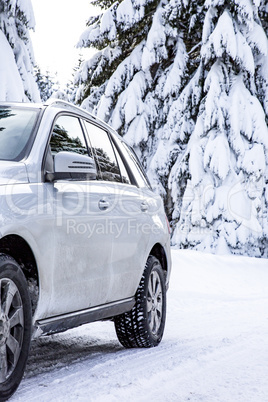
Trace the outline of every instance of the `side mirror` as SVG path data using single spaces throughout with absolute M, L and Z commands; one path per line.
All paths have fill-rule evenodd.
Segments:
M 95 180 L 97 176 L 97 172 L 95 163 L 93 159 L 87 155 L 83 155 L 72 152 L 61 151 L 55 155 L 54 160 L 54 172 L 52 173 L 50 172 L 46 173 L 46 181 L 64 180 L 68 179 L 70 180 L 74 179 L 79 180 Z

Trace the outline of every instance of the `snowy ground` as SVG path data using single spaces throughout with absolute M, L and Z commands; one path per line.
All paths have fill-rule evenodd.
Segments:
M 33 344 L 25 376 L 12 401 L 81 401 L 108 402 L 127 401 L 182 402 L 186 401 L 225 402 L 268 402 L 268 260 L 242 257 L 226 256 L 217 256 L 190 251 L 173 250 L 173 269 L 168 297 L 168 312 L 166 329 L 163 341 L 157 348 L 140 350 L 124 350 L 118 342 L 111 322 L 94 323 L 60 334 L 38 340 Z

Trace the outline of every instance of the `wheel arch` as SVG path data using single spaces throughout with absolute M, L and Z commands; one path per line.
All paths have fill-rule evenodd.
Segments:
M 39 295 L 39 278 L 36 260 L 33 253 L 31 248 L 27 242 L 21 237 L 18 235 L 10 234 L 5 236 L 0 239 L 0 253 L 6 254 L 12 257 L 20 266 L 26 278 L 32 306 L 32 312 L 33 314 L 37 306 Z
M 156 257 L 160 262 L 162 267 L 166 274 L 168 270 L 168 263 L 166 253 L 163 247 L 160 243 L 156 243 L 153 247 L 150 252 L 150 255 L 152 255 Z

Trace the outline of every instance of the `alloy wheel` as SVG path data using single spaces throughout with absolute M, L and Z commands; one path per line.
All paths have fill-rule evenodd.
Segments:
M 153 270 L 150 275 L 149 280 L 148 287 L 147 304 L 148 320 L 150 329 L 153 335 L 157 335 L 162 321 L 163 302 L 162 289 L 162 284 L 159 275 L 157 271 Z
M 15 283 L 9 278 L 2 278 L 0 281 L 0 383 L 4 383 L 11 375 L 16 367 L 20 355 L 23 342 L 24 326 L 24 320 L 23 305 L 20 293 Z

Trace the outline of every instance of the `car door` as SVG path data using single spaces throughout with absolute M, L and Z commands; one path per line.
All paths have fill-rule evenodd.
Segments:
M 148 249 L 151 238 L 157 228 L 157 224 L 155 220 L 155 212 L 159 207 L 156 202 L 155 196 L 152 192 L 149 183 L 142 170 L 136 157 L 125 143 L 115 136 L 114 141 L 118 151 L 118 159 L 122 159 L 127 166 L 132 177 L 131 184 L 123 184 L 120 193 L 120 209 L 125 222 L 124 229 L 121 233 L 120 240 L 116 244 L 112 251 L 113 259 L 116 263 L 115 266 L 116 280 L 113 285 L 113 289 L 115 293 L 119 293 L 122 298 L 134 295 L 137 289 L 148 257 L 149 249 Z M 125 286 L 120 286 L 123 278 Z
M 108 207 L 111 203 L 110 190 L 99 181 L 82 179 L 60 180 L 45 184 L 50 188 L 53 205 L 54 223 L 54 263 L 52 291 L 48 311 L 51 316 L 72 312 L 103 304 L 109 302 L 111 270 L 112 236 L 108 229 L 109 213 Z M 79 117 L 67 115 L 60 115 L 55 121 L 50 141 L 47 162 L 47 167 L 52 164 L 53 156 L 60 151 L 68 151 L 91 155 L 91 150 L 85 138 Z M 51 148 L 52 160 L 49 154 Z
M 136 180 L 131 167 L 127 163 L 110 133 L 92 122 L 85 122 L 86 130 L 90 140 L 93 152 L 97 155 L 100 175 L 99 180 L 105 182 L 110 195 L 109 218 L 109 230 L 112 237 L 111 264 L 111 276 L 109 301 L 120 300 L 134 296 L 140 280 L 144 262 L 144 258 L 148 243 L 150 233 L 149 218 L 147 212 L 148 203 L 147 205 L 142 188 L 143 183 L 141 178 Z M 113 166 L 119 166 L 120 174 L 116 173 Z

